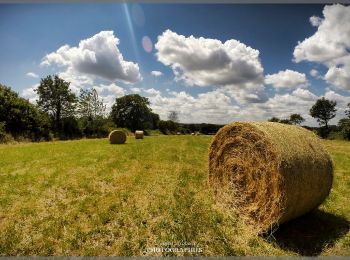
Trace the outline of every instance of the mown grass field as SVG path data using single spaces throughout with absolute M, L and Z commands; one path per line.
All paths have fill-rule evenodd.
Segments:
M 154 136 L 139 140 L 129 137 L 125 145 L 109 145 L 106 139 L 102 139 L 9 145 L 0 145 L 0 255 L 174 255 L 174 253 L 153 253 L 148 248 L 163 246 L 168 242 L 174 245 L 179 243 L 196 245 L 204 251 L 194 255 L 350 255 L 350 234 L 349 230 L 350 212 L 349 200 L 350 180 L 350 142 L 340 141 L 325 141 L 335 163 L 335 182 L 330 196 L 319 210 L 281 226 L 277 232 L 269 236 L 254 236 L 241 222 L 238 216 L 230 216 L 214 203 L 212 194 L 207 185 L 207 150 L 212 136 Z

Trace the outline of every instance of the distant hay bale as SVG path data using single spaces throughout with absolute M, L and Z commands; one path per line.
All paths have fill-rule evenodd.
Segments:
M 126 139 L 127 138 L 125 133 L 123 131 L 119 130 L 114 130 L 110 132 L 109 137 L 110 144 L 121 144 L 125 143 Z
M 135 138 L 138 139 L 143 139 L 144 137 L 144 131 L 137 130 L 136 132 L 135 130 Z
M 240 216 L 259 233 L 266 231 L 274 226 L 302 215 L 318 207 L 328 195 L 332 186 L 333 178 L 333 169 L 332 160 L 319 139 L 315 134 L 301 127 L 271 122 L 249 122 L 247 123 L 234 123 L 221 128 L 214 138 L 209 149 L 209 183 L 214 189 L 216 195 L 226 208 L 233 211 Z

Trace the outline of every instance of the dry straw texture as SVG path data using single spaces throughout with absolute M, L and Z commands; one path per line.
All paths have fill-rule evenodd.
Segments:
M 125 133 L 123 131 L 119 130 L 112 130 L 114 131 L 110 132 L 109 136 L 109 140 L 111 144 L 121 144 L 125 143 L 126 139 L 127 138 Z
M 135 138 L 138 139 L 143 139 L 144 137 L 144 132 L 139 130 L 137 131 L 135 131 Z
M 247 123 L 235 123 L 221 128 L 210 145 L 209 152 L 209 184 L 213 187 L 217 197 L 225 207 L 241 217 L 259 233 L 271 229 L 274 225 L 283 223 L 306 213 L 319 206 L 329 194 L 332 185 L 333 175 L 333 167 L 331 159 L 318 137 L 310 131 L 303 128 L 284 124 L 268 122 L 251 122 Z

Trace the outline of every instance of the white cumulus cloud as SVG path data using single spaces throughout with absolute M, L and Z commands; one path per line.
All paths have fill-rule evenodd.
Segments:
M 126 92 L 123 88 L 119 86 L 114 83 L 110 83 L 112 84 L 104 85 L 106 84 L 101 84 L 98 86 L 94 86 L 94 87 L 99 95 L 100 94 L 107 92 L 110 94 L 114 94 L 116 98 L 122 96 L 126 94 Z
M 290 94 L 302 100 L 307 101 L 315 101 L 317 98 L 317 96 L 308 90 L 306 89 L 299 88 L 295 90 Z
M 80 41 L 78 46 L 74 47 L 67 45 L 62 46 L 56 51 L 46 55 L 42 60 L 41 65 L 55 65 L 66 69 L 64 73 L 69 75 L 72 78 L 79 79 L 79 77 L 87 77 L 95 80 L 96 77 L 111 81 L 121 81 L 127 83 L 134 83 L 140 81 L 142 78 L 140 73 L 138 64 L 130 61 L 126 61 L 123 56 L 118 47 L 120 40 L 115 36 L 113 31 L 102 31 L 89 38 Z
M 140 93 L 141 92 L 141 88 L 134 87 L 129 89 L 131 90 L 131 91 L 135 93 Z
M 266 102 L 262 104 L 256 104 L 255 106 L 248 109 L 247 112 L 252 113 L 254 112 L 259 115 L 259 118 L 264 118 L 265 120 L 272 117 L 277 117 L 282 119 L 289 118 L 290 115 L 294 113 L 298 113 L 302 115 L 306 120 L 306 124 L 310 124 L 315 125 L 315 122 L 309 114 L 309 110 L 316 100 L 317 100 L 318 96 L 305 89 L 298 88 L 291 93 L 283 94 L 277 94 Z
M 32 86 L 23 90 L 21 93 L 21 96 L 27 99 L 32 103 L 35 104 L 37 99 L 38 99 L 38 96 L 36 92 L 35 93 L 35 89 L 40 85 L 38 84 L 36 84 Z
M 159 114 L 162 119 L 166 119 L 169 111 L 174 110 L 178 112 L 180 121 L 185 123 L 202 122 L 219 123 L 228 122 L 234 118 L 234 114 L 239 113 L 239 106 L 232 104 L 231 99 L 227 94 L 223 93 L 220 89 L 216 89 L 216 90 L 203 93 L 194 96 L 184 91 L 176 92 L 170 92 L 170 96 L 165 97 L 160 94 L 149 97 L 152 109 Z
M 35 78 L 39 78 L 40 77 L 36 74 L 37 73 L 29 72 L 25 74 L 29 77 Z
M 309 73 L 311 76 L 316 78 L 319 77 L 319 73 L 318 70 L 314 69 L 311 69 Z
M 208 86 L 223 86 L 234 85 L 243 88 L 249 85 L 263 84 L 263 69 L 259 57 L 259 51 L 252 48 L 238 41 L 233 39 L 223 42 L 219 40 L 200 37 L 198 38 L 191 36 L 187 37 L 176 33 L 170 30 L 166 30 L 162 35 L 158 36 L 158 40 L 155 45 L 157 58 L 163 64 L 172 68 L 176 80 L 183 80 L 187 85 Z
M 266 75 L 265 79 L 265 83 L 271 85 L 275 88 L 277 89 L 281 89 L 285 88 L 290 89 L 296 88 L 305 87 L 309 84 L 305 74 L 295 71 L 287 69 L 288 70 L 283 71 L 279 71 L 278 73 Z
M 305 124 L 317 126 L 317 121 L 309 115 L 309 110 L 316 100 L 324 96 L 328 99 L 337 101 L 337 117 L 330 122 L 335 125 L 339 119 L 343 117 L 346 106 L 350 99 L 350 97 L 340 95 L 340 94 L 330 90 L 326 90 L 325 94 L 318 96 L 304 88 L 297 88 L 290 93 L 282 94 L 276 94 L 263 103 L 255 103 L 242 105 L 237 103 L 231 95 L 229 89 L 223 88 L 218 88 L 208 92 L 192 95 L 184 91 L 177 92 L 173 91 L 168 93 L 169 95 L 165 96 L 161 93 L 149 97 L 152 109 L 161 116 L 162 119 L 166 119 L 169 111 L 174 110 L 178 112 L 180 121 L 186 123 L 200 122 L 224 124 L 236 121 L 264 121 L 272 117 L 287 118 L 294 113 L 300 113 L 306 120 Z
M 348 66 L 340 67 L 336 67 L 334 66 L 330 67 L 324 77 L 327 81 L 328 82 L 337 87 L 342 88 L 348 90 L 350 90 L 350 64 L 346 65 Z
M 160 94 L 160 91 L 153 88 L 149 88 L 151 89 L 143 89 L 144 92 L 151 95 L 155 95 Z
M 322 19 L 320 17 L 316 16 L 312 16 L 311 18 L 310 16 L 310 20 L 309 18 L 311 24 L 313 24 L 311 25 L 317 27 L 322 23 Z
M 293 52 L 295 62 L 307 61 L 320 63 L 326 66 L 329 69 L 324 78 L 328 83 L 341 89 L 346 90 L 350 90 L 349 76 L 350 72 L 350 6 L 344 6 L 339 4 L 324 6 L 323 14 L 324 18 L 323 19 L 309 18 L 313 25 L 317 27 L 317 31 L 311 36 L 298 43 Z
M 163 75 L 164 74 L 160 71 L 151 71 L 151 75 L 155 77 L 159 77 Z

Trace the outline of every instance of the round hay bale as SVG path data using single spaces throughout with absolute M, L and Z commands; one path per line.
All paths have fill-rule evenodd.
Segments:
M 333 178 L 333 167 L 332 160 L 319 139 L 315 134 L 301 127 L 271 122 L 249 122 L 245 123 L 234 123 L 221 128 L 213 139 L 209 149 L 209 183 L 214 189 L 216 196 L 223 204 L 227 208 L 240 216 L 259 233 L 269 230 L 276 224 L 280 224 L 309 212 L 320 205 L 328 195 L 332 186 Z
M 135 138 L 138 139 L 143 139 L 144 137 L 144 131 L 138 130 L 136 131 L 135 132 Z
M 121 144 L 125 143 L 125 142 L 127 138 L 126 134 L 123 131 L 119 130 L 114 130 L 110 132 L 109 137 L 110 144 Z

